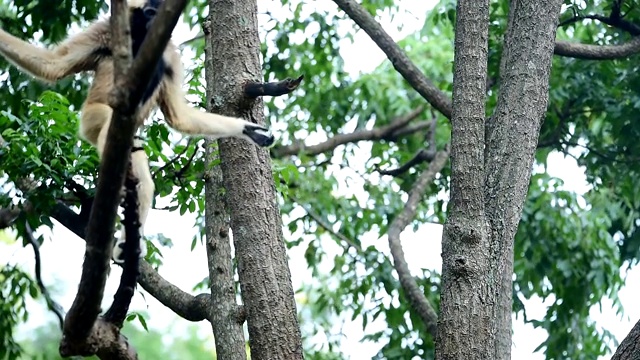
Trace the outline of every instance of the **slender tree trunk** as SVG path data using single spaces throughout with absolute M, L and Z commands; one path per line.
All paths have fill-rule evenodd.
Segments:
M 442 252 L 443 261 L 441 301 L 436 354 L 438 359 L 492 359 L 493 351 L 492 346 L 494 334 L 489 331 L 494 299 L 491 289 L 490 280 L 486 278 L 490 268 L 490 261 L 488 227 L 484 216 L 483 173 L 485 107 L 488 42 L 489 0 L 469 1 L 459 1 L 457 7 L 454 65 L 451 159 L 451 195 L 448 218 L 443 229 Z
M 513 266 L 513 242 L 528 189 L 540 126 L 547 108 L 549 78 L 558 16 L 562 0 L 543 1 L 537 0 L 513 0 L 510 4 L 510 13 L 501 62 L 500 89 L 497 107 L 492 118 L 484 122 L 484 88 L 488 15 L 488 0 L 476 1 L 459 1 L 457 11 L 452 130 L 452 183 L 450 213 L 443 233 L 443 266 L 441 308 L 436 355 L 438 359 L 510 359 L 511 347 L 512 284 Z
M 491 230 L 491 266 L 490 279 L 495 282 L 493 292 L 498 295 L 495 316 L 491 331 L 496 334 L 495 354 L 492 359 L 510 359 L 512 339 L 513 243 L 530 183 L 531 173 L 541 125 L 547 110 L 550 74 L 558 20 L 563 0 L 516 0 L 511 2 L 508 27 L 505 35 L 500 74 L 500 87 L 497 106 L 491 119 L 486 125 L 485 154 L 485 190 L 486 214 Z
M 275 186 L 271 170 L 271 163 L 268 152 L 246 141 L 234 139 L 219 140 L 223 175 L 230 215 L 242 295 L 247 318 L 252 359 L 260 360 L 283 359 L 302 359 L 301 337 L 286 251 L 279 219 L 280 215 L 276 200 Z M 214 91 L 211 98 L 213 110 L 222 114 L 239 115 L 258 123 L 264 123 L 264 110 L 262 99 L 247 99 L 242 92 L 242 86 L 247 80 L 261 81 L 260 46 L 257 23 L 257 0 L 210 0 L 210 5 L 212 60 L 214 71 L 211 81 Z
M 218 149 L 214 141 L 206 139 L 205 206 L 206 243 L 212 299 L 209 317 L 214 332 L 217 359 L 246 360 L 246 343 L 243 330 L 244 319 L 239 314 L 239 307 L 236 300 L 236 291 L 229 233 L 230 229 L 228 210 L 226 204 L 222 170 L 219 163 L 214 165 L 219 158 Z M 205 74 L 207 82 L 207 99 L 211 99 L 214 93 L 213 82 L 213 69 L 210 37 L 206 37 L 205 42 Z M 206 108 L 211 112 L 212 108 L 209 100 Z M 211 23 L 207 22 L 204 27 L 209 28 Z M 205 32 L 210 33 L 208 28 Z

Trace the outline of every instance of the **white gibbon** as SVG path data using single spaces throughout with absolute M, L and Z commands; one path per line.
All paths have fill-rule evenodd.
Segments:
M 0 53 L 11 63 L 39 80 L 51 83 L 73 74 L 84 72 L 93 72 L 93 81 L 81 110 L 80 136 L 97 148 L 98 154 L 102 155 L 113 110 L 109 105 L 109 97 L 114 85 L 114 67 L 111 49 L 111 32 L 109 19 L 101 19 L 90 24 L 84 31 L 70 37 L 52 49 L 41 48 L 24 41 L 0 29 Z M 213 138 L 235 137 L 245 139 L 264 147 L 272 145 L 275 138 L 266 127 L 238 118 L 208 113 L 192 107 L 187 103 L 182 89 L 183 75 L 183 66 L 175 45 L 169 42 L 137 109 L 136 128 L 140 127 L 154 109 L 159 108 L 169 126 L 180 132 L 190 135 L 204 135 Z M 136 139 L 132 150 L 131 163 L 133 173 L 139 181 L 138 189 L 140 230 L 142 232 L 154 195 L 154 184 L 149 170 L 148 159 L 140 141 Z M 130 0 L 128 4 L 131 28 L 132 53 L 135 57 L 162 0 Z M 124 231 L 114 247 L 113 258 L 116 262 L 122 263 L 122 247 L 125 238 Z M 146 253 L 145 241 L 141 241 L 141 257 Z

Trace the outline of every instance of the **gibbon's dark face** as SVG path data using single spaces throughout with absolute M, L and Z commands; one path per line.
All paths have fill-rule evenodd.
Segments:
M 163 0 L 147 0 L 142 10 L 143 12 L 144 17 L 148 20 L 147 27 L 148 28 L 151 21 L 155 16 L 160 5 L 161 5 L 162 1 Z
M 143 5 L 141 0 L 140 4 L 129 2 L 132 4 L 131 15 L 131 25 L 132 54 L 134 59 L 138 53 L 144 39 L 156 14 L 159 7 L 163 1 L 161 0 L 146 0 Z M 145 103 L 151 96 L 160 83 L 166 71 L 166 64 L 163 58 L 159 58 L 155 71 L 149 83 L 147 88 L 143 94 L 142 103 Z

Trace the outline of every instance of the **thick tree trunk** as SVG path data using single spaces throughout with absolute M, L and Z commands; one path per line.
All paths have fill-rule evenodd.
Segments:
M 452 130 L 452 185 L 449 217 L 445 225 L 443 237 L 443 265 L 441 311 L 436 355 L 438 359 L 510 359 L 512 298 L 513 242 L 527 193 L 540 126 L 547 108 L 549 78 L 558 15 L 562 1 L 516 0 L 511 2 L 508 28 L 506 33 L 501 66 L 500 93 L 494 116 L 484 123 L 484 88 L 488 15 L 488 0 L 478 1 L 459 1 L 457 15 Z
M 247 318 L 252 359 L 260 360 L 281 359 L 302 359 L 302 344 L 286 251 L 279 219 L 280 215 L 276 200 L 275 187 L 271 171 L 271 163 L 268 152 L 246 141 L 233 139 L 219 140 L 224 180 L 238 265 L 241 292 Z M 263 103 L 261 99 L 249 100 L 243 96 L 242 86 L 247 80 L 261 81 L 260 48 L 257 26 L 257 0 L 210 0 L 211 28 L 212 60 L 214 73 L 210 82 L 215 90 L 211 97 L 213 110 L 224 114 L 242 116 L 258 123 L 264 123 Z
M 215 339 L 217 359 L 246 360 L 246 343 L 243 330 L 244 319 L 239 315 L 239 307 L 236 300 L 236 291 L 229 233 L 230 229 L 228 210 L 226 204 L 222 170 L 219 164 L 214 165 L 219 156 L 215 142 L 209 139 L 205 142 L 206 154 L 205 218 L 206 234 L 206 245 L 211 286 L 211 306 L 209 316 Z M 212 55 L 210 38 L 207 36 L 205 47 L 205 74 L 207 81 L 207 98 L 211 99 L 214 93 L 213 80 L 213 65 L 210 60 Z M 207 110 L 212 111 L 212 104 L 208 101 Z M 205 28 L 211 25 L 207 22 Z

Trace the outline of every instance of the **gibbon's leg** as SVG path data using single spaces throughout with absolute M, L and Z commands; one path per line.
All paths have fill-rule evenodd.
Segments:
M 131 155 L 131 167 L 134 177 L 138 179 L 137 194 L 139 204 L 138 207 L 138 216 L 140 224 L 140 257 L 145 258 L 147 251 L 146 242 L 144 238 L 144 226 L 150 209 L 151 209 L 154 193 L 154 183 L 149 170 L 148 159 L 144 149 L 142 140 L 138 139 L 134 139 Z M 113 250 L 113 261 L 122 265 L 124 261 L 123 253 L 125 240 L 125 230 L 123 226 L 121 234 L 121 237 L 117 240 Z
M 161 87 L 159 99 L 159 106 L 169 126 L 183 133 L 193 135 L 205 135 L 214 138 L 234 137 L 248 140 L 260 146 L 265 147 L 271 146 L 274 142 L 274 137 L 266 127 L 238 118 L 209 113 L 193 108 L 186 102 L 181 86 L 183 69 L 177 52 L 173 52 L 167 64 L 167 69 Z
M 93 24 L 80 34 L 70 37 L 58 46 L 51 50 L 35 46 L 12 35 L 0 28 L 0 52 L 9 62 L 33 76 L 44 81 L 53 82 L 74 73 L 93 69 L 103 47 L 100 41 L 102 32 L 108 31 L 108 24 L 104 22 L 98 22 Z
M 155 188 L 149 169 L 148 158 L 142 147 L 142 141 L 134 138 L 134 142 L 131 155 L 131 166 L 133 174 L 138 180 L 137 192 L 138 200 L 138 213 L 140 225 L 140 233 L 141 237 L 140 244 L 141 257 L 146 256 L 146 243 L 143 237 L 143 230 L 153 199 Z M 111 120 L 112 112 L 112 108 L 104 104 L 94 103 L 83 105 L 80 131 L 82 136 L 94 145 L 101 158 L 106 143 L 109 125 Z M 116 263 L 122 263 L 122 249 L 125 239 L 125 232 L 122 228 L 121 236 L 116 242 L 113 252 L 113 258 Z

